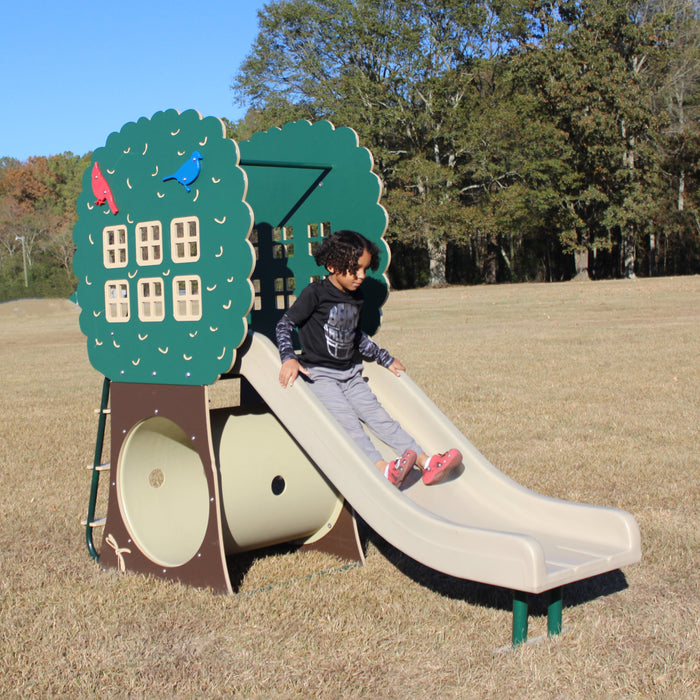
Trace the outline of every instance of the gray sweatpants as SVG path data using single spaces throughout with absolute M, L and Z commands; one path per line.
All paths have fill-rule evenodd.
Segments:
M 340 370 L 316 366 L 307 367 L 310 374 L 306 378 L 309 386 L 318 398 L 368 457 L 375 463 L 384 459 L 362 427 L 362 422 L 381 440 L 395 450 L 398 456 L 410 448 L 420 454 L 423 450 L 407 432 L 385 410 L 369 387 L 362 375 L 362 365 L 358 364 L 347 370 Z

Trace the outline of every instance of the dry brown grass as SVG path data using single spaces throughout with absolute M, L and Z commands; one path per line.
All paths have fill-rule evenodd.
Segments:
M 412 375 L 481 451 L 510 476 L 539 492 L 573 500 L 621 507 L 635 514 L 643 535 L 643 563 L 565 589 L 564 634 L 558 639 L 496 654 L 510 639 L 510 602 L 507 592 L 441 576 L 414 563 L 370 533 L 366 566 L 343 569 L 336 560 L 316 554 L 268 552 L 251 560 L 238 595 L 221 597 L 175 584 L 103 571 L 89 559 L 80 522 L 87 508 L 89 474 L 83 466 L 92 460 L 101 378 L 89 365 L 75 310 L 65 303 L 19 302 L 0 305 L 0 683 L 2 697 L 233 697 L 375 697 L 546 698 L 635 697 L 690 698 L 700 694 L 700 495 L 698 425 L 700 414 L 700 277 L 653 280 L 417 290 L 394 293 L 387 303 L 380 340 L 404 361 Z M 544 616 L 531 618 L 531 637 L 545 632 Z M 224 400 L 215 385 L 214 400 Z

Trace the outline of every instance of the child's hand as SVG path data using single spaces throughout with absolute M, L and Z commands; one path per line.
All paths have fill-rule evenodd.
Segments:
M 399 360 L 395 358 L 392 363 L 388 367 L 388 369 L 393 372 L 396 376 L 400 376 L 400 371 L 405 371 L 406 369 L 404 365 Z
M 294 382 L 300 372 L 308 376 L 310 372 L 295 359 L 289 359 L 282 363 L 282 364 L 279 376 L 279 380 L 282 387 L 293 386 Z

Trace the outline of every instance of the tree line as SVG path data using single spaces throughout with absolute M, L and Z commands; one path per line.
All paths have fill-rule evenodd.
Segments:
M 76 220 L 76 203 L 82 184 L 82 176 L 90 161 L 90 154 L 81 157 L 66 153 L 50 157 L 34 156 L 23 162 L 7 157 L 0 159 L 0 301 L 29 296 L 52 296 L 67 297 L 75 290 L 77 283 L 72 271 L 72 259 L 75 248 L 72 239 L 72 230 Z
M 700 148 L 700 25 L 696 0 L 397 0 L 289 0 L 268 3 L 259 13 L 259 34 L 231 87 L 239 103 L 252 106 L 245 119 L 229 126 L 237 139 L 293 119 L 326 119 L 355 128 L 363 145 L 370 147 L 385 185 L 384 203 L 390 214 L 388 237 L 394 251 L 411 254 L 395 256 L 391 271 L 393 285 L 463 283 L 696 273 L 700 268 L 699 168 Z
M 393 254 L 390 276 L 393 287 L 459 284 L 692 274 L 700 272 L 700 12 L 695 0 L 277 0 L 259 10 L 259 33 L 231 86 L 235 100 L 250 109 L 241 121 L 227 123 L 230 136 L 240 141 L 259 131 L 299 119 L 328 119 L 339 126 L 352 126 L 372 153 L 386 189 L 382 201 L 391 216 L 387 235 Z M 67 154 L 26 160 L 0 159 L 0 301 L 21 296 L 69 295 L 75 287 L 72 265 L 75 204 L 90 157 Z

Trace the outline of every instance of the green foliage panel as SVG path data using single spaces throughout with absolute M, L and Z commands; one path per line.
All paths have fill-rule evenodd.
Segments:
M 245 201 L 246 179 L 238 164 L 237 144 L 225 138 L 222 121 L 212 117 L 202 118 L 197 112 L 169 110 L 124 126 L 120 132 L 109 135 L 105 147 L 94 151 L 78 201 L 78 218 L 73 237 L 77 248 L 73 265 L 78 281 L 78 302 L 81 307 L 80 328 L 87 337 L 89 359 L 94 367 L 114 381 L 172 384 L 210 384 L 233 365 L 236 350 L 247 333 L 247 316 L 254 298 L 249 279 L 254 265 L 254 253 L 248 241 L 253 215 Z
M 300 121 L 253 135 L 250 140 L 240 143 L 241 163 L 248 176 L 247 200 L 255 214 L 255 231 L 252 237 L 258 259 L 253 276 L 256 297 L 251 316 L 251 327 L 273 338 L 275 323 L 309 281 L 326 275 L 325 269 L 317 266 L 313 257 L 314 250 L 331 232 L 342 229 L 355 230 L 374 242 L 380 250 L 380 268 L 369 275 L 362 288 L 366 299 L 363 323 L 365 332 L 372 334 L 379 328 L 381 306 L 387 297 L 388 285 L 385 273 L 389 263 L 389 249 L 382 237 L 388 223 L 386 212 L 380 204 L 381 182 L 372 170 L 373 162 L 369 150 L 359 147 L 357 134 L 350 128 L 336 128 L 328 121 L 315 122 Z

